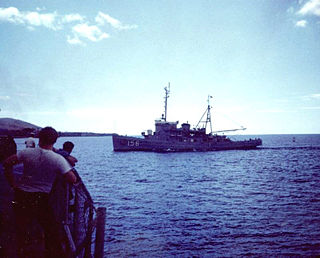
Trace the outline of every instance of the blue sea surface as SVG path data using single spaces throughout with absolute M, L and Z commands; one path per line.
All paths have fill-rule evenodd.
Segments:
M 128 257 L 132 256 L 143 257 L 230 257 L 250 255 L 255 256 L 309 256 L 320 255 L 320 135 L 262 135 L 263 146 L 257 150 L 205 152 L 173 153 L 130 152 L 124 153 L 113 152 L 111 137 L 74 137 L 60 138 L 55 147 L 60 147 L 65 140 L 72 140 L 75 144 L 74 154 L 79 160 L 76 166 L 94 200 L 97 207 L 103 206 L 107 208 L 105 250 L 105 257 Z M 258 136 L 234 136 L 233 139 L 254 138 Z M 23 148 L 23 141 L 18 138 L 18 147 Z

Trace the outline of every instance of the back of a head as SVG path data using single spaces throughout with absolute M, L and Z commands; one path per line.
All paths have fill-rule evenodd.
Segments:
M 39 133 L 39 145 L 53 145 L 56 141 L 58 137 L 58 133 L 57 132 L 54 128 L 50 127 L 46 127 L 42 129 L 41 130 Z
M 72 142 L 68 141 L 66 141 L 63 145 L 63 150 L 67 151 L 69 154 L 71 153 L 74 147 L 74 144 Z
M 29 137 L 25 142 L 26 148 L 35 148 L 35 142 L 32 137 Z

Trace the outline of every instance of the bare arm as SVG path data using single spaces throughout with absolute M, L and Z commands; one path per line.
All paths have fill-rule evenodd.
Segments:
M 70 183 L 75 183 L 77 182 L 77 178 L 73 172 L 74 171 L 70 170 L 68 172 L 64 174 L 65 180 Z
M 16 188 L 16 184 L 15 179 L 13 173 L 13 166 L 19 163 L 19 161 L 16 154 L 14 154 L 6 159 L 3 164 L 4 168 L 4 173 L 6 178 L 8 182 L 12 188 Z
M 75 166 L 75 163 L 79 161 L 74 157 L 70 155 L 66 158 L 72 166 Z

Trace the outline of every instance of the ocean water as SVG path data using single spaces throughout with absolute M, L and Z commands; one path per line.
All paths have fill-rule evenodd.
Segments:
M 94 200 L 97 207 L 102 206 L 107 208 L 105 240 L 105 257 L 200 257 L 271 256 L 309 256 L 320 255 L 320 135 L 262 135 L 263 145 L 258 150 L 178 153 L 155 153 L 139 152 L 117 153 L 112 151 L 112 137 L 76 137 L 60 138 L 55 147 L 60 147 L 65 140 L 72 140 L 75 144 L 73 155 L 80 159 L 76 166 Z M 18 148 L 23 148 L 23 139 L 17 139 Z M 236 138 L 248 138 L 251 136 L 237 136 Z

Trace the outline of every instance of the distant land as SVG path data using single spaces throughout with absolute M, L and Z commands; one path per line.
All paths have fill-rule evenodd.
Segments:
M 16 138 L 21 138 L 33 136 L 33 137 L 37 137 L 38 134 L 41 129 L 41 127 L 28 122 L 23 121 L 21 120 L 10 118 L 0 118 L 0 135 L 10 135 Z M 59 132 L 59 136 L 61 137 L 74 136 L 80 137 L 89 136 L 107 136 L 114 135 L 111 133 L 102 133 L 82 132 Z

